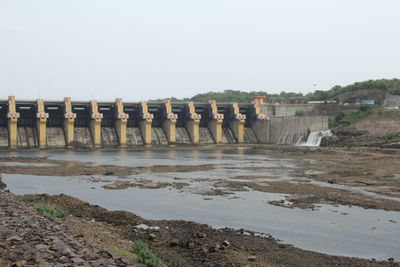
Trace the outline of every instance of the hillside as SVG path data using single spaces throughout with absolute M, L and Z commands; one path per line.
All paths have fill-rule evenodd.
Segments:
M 362 91 L 365 95 L 370 93 L 374 95 L 378 93 L 385 95 L 387 93 L 394 95 L 400 95 L 400 79 L 381 79 L 377 80 L 371 80 L 359 82 L 345 86 L 340 86 L 338 85 L 327 91 L 317 90 L 311 93 L 306 94 L 293 92 L 287 92 L 283 91 L 278 94 L 271 94 L 265 91 L 252 91 L 248 92 L 237 90 L 225 90 L 221 92 L 211 92 L 197 94 L 191 97 L 179 99 L 171 96 L 171 100 L 175 102 L 188 101 L 201 102 L 205 102 L 211 99 L 215 100 L 218 102 L 228 102 L 249 103 L 254 96 L 266 96 L 270 99 L 279 98 L 283 98 L 287 99 L 294 98 L 301 98 L 306 97 L 311 100 L 325 100 L 338 99 L 338 96 L 345 94 L 354 95 L 354 92 L 358 91 Z M 161 99 L 148 100 L 152 102 L 163 100 Z
M 334 99 L 338 96 L 344 94 L 356 91 L 370 91 L 375 93 L 378 91 L 395 95 L 400 95 L 400 79 L 380 79 L 378 80 L 370 80 L 361 82 L 357 82 L 353 84 L 349 85 L 343 87 L 338 85 L 327 91 L 322 91 L 318 90 L 312 93 L 305 95 L 311 100 L 325 100 Z

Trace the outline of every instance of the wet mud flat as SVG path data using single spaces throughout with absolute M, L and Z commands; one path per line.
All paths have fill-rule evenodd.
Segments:
M 211 230 L 224 233 L 219 240 L 205 241 L 199 248 L 205 253 L 200 257 L 207 257 L 216 250 L 225 253 L 226 249 L 220 247 L 223 241 L 234 242 L 223 237 L 227 226 L 236 235 L 243 235 L 250 240 L 264 238 L 274 240 L 269 234 L 289 245 L 276 244 L 296 250 L 304 251 L 308 250 L 341 256 L 359 257 L 369 259 L 386 260 L 393 257 L 396 263 L 400 258 L 398 239 L 400 232 L 399 166 L 400 158 L 398 151 L 387 149 L 356 148 L 348 149 L 341 148 L 315 149 L 299 147 L 273 146 L 229 146 L 211 150 L 207 147 L 152 151 L 116 152 L 25 152 L 0 155 L 0 171 L 10 191 L 19 194 L 67 194 L 111 210 L 124 210 L 152 220 L 142 219 L 136 223 L 161 227 L 159 222 L 182 222 L 195 229 L 198 225 L 209 224 Z M 269 247 L 261 242 L 262 249 L 250 248 L 237 263 L 257 266 L 279 265 L 281 256 L 271 258 Z M 181 245 L 167 243 L 177 238 L 169 233 L 164 244 L 168 249 L 186 249 L 187 238 Z M 43 195 L 38 200 L 60 205 L 58 198 L 67 198 L 65 195 L 55 197 Z M 190 231 L 192 236 L 203 236 L 204 229 Z M 143 236 L 136 236 L 152 242 L 147 229 Z M 174 262 L 175 266 L 191 266 L 192 262 L 188 261 L 181 265 Z M 207 259 L 203 266 L 212 266 Z M 303 265 L 313 265 L 307 259 Z M 164 240 L 164 233 L 156 239 Z M 285 266 L 293 262 L 282 261 Z M 377 261 L 365 261 L 370 265 Z M 257 251 L 256 255 L 252 254 L 253 249 Z M 322 265 L 331 265 L 323 261 Z M 185 222 L 194 221 L 202 224 Z

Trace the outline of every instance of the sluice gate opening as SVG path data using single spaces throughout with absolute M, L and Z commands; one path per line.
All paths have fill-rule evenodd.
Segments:
M 210 106 L 209 104 L 195 104 L 195 112 L 201 116 L 200 122 L 199 125 L 199 143 L 202 144 L 214 144 L 215 142 L 210 130 L 209 129 L 209 123 L 212 119 L 211 115 Z
M 3 148 L 7 148 L 9 143 L 8 138 L 9 140 L 8 129 L 8 120 L 7 116 L 8 112 L 8 107 L 7 103 L 0 103 L 0 147 Z
M 16 111 L 19 115 L 17 123 L 17 146 L 21 148 L 34 148 L 39 146 L 38 140 L 37 125 L 37 103 L 16 103 Z
M 148 112 L 153 115 L 153 117 L 151 125 L 151 144 L 156 145 L 168 145 L 169 143 L 165 132 L 163 128 L 163 124 L 166 118 L 166 114 L 164 105 L 159 103 L 149 103 L 147 104 Z
M 91 115 L 90 108 L 90 104 L 86 103 L 72 103 L 72 111 L 76 116 L 74 123 L 74 138 L 73 142 L 75 146 L 82 147 L 93 147 L 93 141 L 91 132 L 90 127 Z
M 128 115 L 128 117 L 126 127 L 126 144 L 128 147 L 133 146 L 143 145 L 144 141 L 143 137 L 139 128 L 139 123 L 141 119 L 140 106 L 139 104 L 128 103 L 124 103 L 123 108 L 123 112 Z
M 46 123 L 46 141 L 47 147 L 52 148 L 64 148 L 66 145 L 66 139 L 64 129 L 64 105 L 60 103 L 45 103 L 44 106 L 45 113 L 49 114 Z
M 222 105 L 217 105 L 217 110 L 218 114 L 223 114 L 224 118 L 222 124 L 222 137 L 221 142 L 225 144 L 229 144 L 240 143 L 234 135 L 230 127 L 231 122 L 235 119 L 233 115 L 234 115 L 233 110 L 233 106 L 229 104 L 220 104 Z
M 101 103 L 103 104 L 98 104 L 98 111 L 101 115 L 102 113 L 101 124 L 101 145 L 104 147 L 118 147 L 119 143 L 119 141 L 115 127 L 115 120 L 116 108 L 114 103 Z
M 259 143 L 260 141 L 258 140 L 256 135 L 252 127 L 252 122 L 257 120 L 257 113 L 254 106 L 240 105 L 239 106 L 239 110 L 240 114 L 244 114 L 246 117 L 244 124 L 244 137 L 243 142 L 246 143 Z
M 172 105 L 171 103 L 172 109 L 172 113 L 177 115 L 176 126 L 176 138 L 175 142 L 178 144 L 190 144 L 193 142 L 192 141 L 188 132 L 186 128 L 186 122 L 190 119 L 189 106 L 183 103 L 173 103 Z

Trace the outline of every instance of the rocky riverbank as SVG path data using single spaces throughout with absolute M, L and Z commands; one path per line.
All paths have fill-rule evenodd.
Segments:
M 46 195 L 28 195 L 23 197 L 18 197 L 0 189 L 0 266 L 140 266 L 136 255 L 128 252 L 133 240 L 144 240 L 162 261 L 162 265 L 167 266 L 352 266 L 400 266 L 398 263 L 392 261 L 382 262 L 355 258 L 331 256 L 299 249 L 289 245 L 282 244 L 270 236 L 259 236 L 255 233 L 244 230 L 235 230 L 226 228 L 217 230 L 206 225 L 183 221 L 161 221 L 147 220 L 128 212 L 116 211 L 108 211 L 102 208 L 65 195 L 52 196 Z M 35 209 L 38 205 L 54 207 L 69 214 L 64 218 L 54 218 L 40 213 Z
M 41 214 L 32 207 L 21 201 L 10 193 L 0 190 L 0 266 L 110 266 L 133 266 L 134 262 L 132 259 L 111 253 L 100 246 L 90 242 L 83 236 L 73 231 L 69 224 L 62 220 L 57 219 Z

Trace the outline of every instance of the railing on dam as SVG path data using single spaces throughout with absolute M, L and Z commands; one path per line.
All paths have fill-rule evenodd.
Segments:
M 121 147 L 126 148 L 144 145 L 199 144 L 212 144 L 261 143 L 265 141 L 265 136 L 267 116 L 261 113 L 262 98 L 255 98 L 251 104 L 221 103 L 211 100 L 206 103 L 173 103 L 168 99 L 158 102 L 123 103 L 122 99 L 118 98 L 113 102 L 76 102 L 67 97 L 62 101 L 19 101 L 11 96 L 6 101 L 0 101 L 0 147 L 13 149 L 20 148 L 93 148 Z

